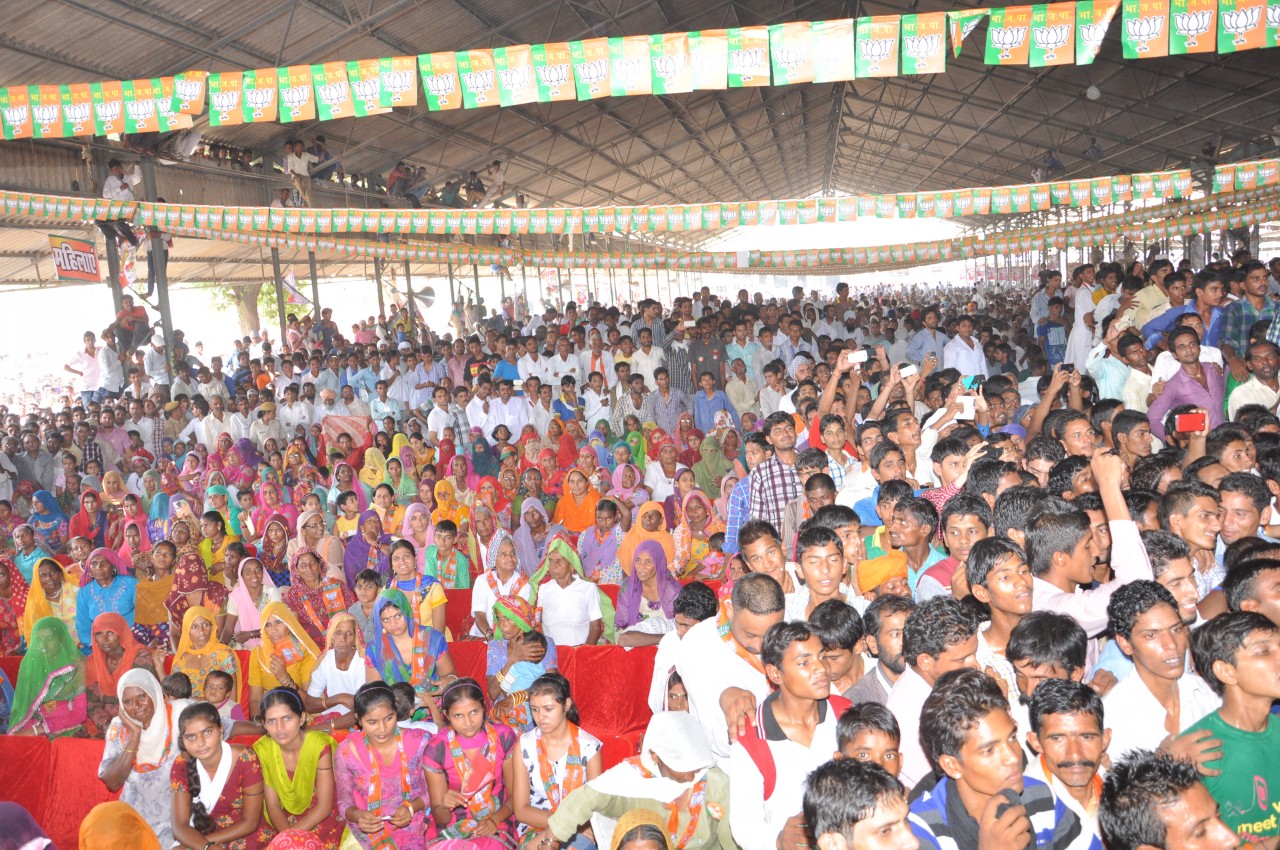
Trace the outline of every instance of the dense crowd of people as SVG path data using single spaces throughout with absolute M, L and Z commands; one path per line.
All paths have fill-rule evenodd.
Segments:
M 1008 288 L 886 290 L 717 298 L 707 289 L 674 302 L 523 311 L 440 335 L 403 308 L 340 331 L 330 312 L 289 320 L 286 339 L 244 338 L 218 354 L 165 343 L 130 303 L 66 363 L 73 384 L 53 406 L 3 411 L 0 489 L 0 655 L 23 655 L 17 682 L 0 681 L 7 734 L 105 739 L 99 780 L 121 800 L 96 809 L 81 827 L 82 846 L 233 848 L 736 850 L 967 850 L 1275 847 L 1280 832 L 1268 783 L 1280 780 L 1272 706 L 1280 694 L 1280 470 L 1278 260 L 1269 268 L 1243 254 L 1196 270 L 1169 262 L 1087 265 L 1043 273 L 1034 293 Z M 583 728 L 557 653 L 591 644 L 657 648 L 647 706 L 653 713 L 637 755 L 605 768 L 600 738 Z M 485 677 L 460 677 L 450 647 L 485 642 Z M 0 833 L 38 829 L 22 811 L 0 805 Z M 460 628 L 445 613 L 460 590 L 471 602 Z

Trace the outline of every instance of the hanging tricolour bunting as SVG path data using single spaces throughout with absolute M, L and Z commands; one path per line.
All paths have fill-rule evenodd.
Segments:
M 576 85 L 577 99 L 582 101 L 606 97 L 611 95 L 609 38 L 596 38 L 583 41 L 570 42 L 573 69 Z
M 0 89 L 0 121 L 3 127 L 3 137 L 7 140 L 30 138 L 33 134 L 29 92 L 27 86 L 14 86 Z
M 478 50 L 460 51 L 455 54 L 464 107 L 468 109 L 498 106 L 500 101 L 492 50 Z
M 462 97 L 457 77 L 457 65 L 455 54 L 451 52 L 428 53 L 417 56 L 420 76 L 429 111 L 442 111 L 462 108 Z
M 902 16 L 901 39 L 901 71 L 905 75 L 945 73 L 945 30 L 946 12 L 911 14 Z
M 539 102 L 550 102 L 571 101 L 577 98 L 572 62 L 571 48 L 569 42 L 558 42 L 531 46 L 531 52 Z
M 839 19 L 829 21 L 813 22 L 811 29 L 814 55 L 814 83 L 826 83 L 852 80 L 856 78 L 856 65 L 853 47 L 854 39 L 854 23 L 852 19 Z
M 609 37 L 610 89 L 612 96 L 632 96 L 652 94 L 652 79 L 649 40 L 647 36 Z
M 727 61 L 727 79 L 729 87 L 761 87 L 770 85 L 769 40 L 769 31 L 767 26 L 732 28 L 727 31 L 728 46 Z
M 1122 34 L 1123 54 L 1125 59 L 1155 58 L 1168 55 L 1170 1 L 1166 0 L 1122 0 Z
M 92 92 L 88 83 L 63 85 L 59 87 L 65 133 L 70 136 L 93 135 L 95 128 L 93 113 Z
M 694 76 L 690 50 L 689 37 L 687 33 L 669 33 L 649 36 L 649 54 L 652 94 L 661 95 L 692 92 L 694 88 Z
M 950 11 L 946 13 L 949 25 L 951 43 L 954 57 L 958 58 L 961 53 L 962 44 L 965 38 L 972 33 L 988 13 L 989 9 L 969 9 L 971 10 Z
M 1172 22 L 1169 40 L 1169 55 L 1178 55 L 1213 52 L 1216 46 L 1218 0 L 1170 0 L 1170 11 Z
M 280 78 L 280 70 L 275 68 L 244 71 L 240 100 L 244 123 L 263 122 L 275 122 L 279 114 L 280 104 L 279 92 Z
M 791 22 L 782 24 L 777 24 L 769 26 L 769 40 L 772 71 L 773 85 L 788 85 L 813 83 L 815 74 L 812 30 L 809 22 Z
M 380 58 L 346 62 L 346 68 L 353 111 L 356 117 L 362 117 L 390 112 L 391 110 L 382 106 L 383 94 L 382 88 L 383 78 Z
M 689 52 L 692 65 L 693 87 L 695 91 L 714 90 L 725 90 L 728 86 L 728 30 L 720 29 L 689 32 Z
M 493 57 L 498 89 L 500 106 L 506 107 L 535 102 L 538 100 L 538 90 L 535 77 L 532 48 L 527 45 L 514 45 L 494 49 Z
M 901 18 L 895 15 L 869 16 L 858 18 L 856 24 L 856 70 L 858 78 L 881 77 L 892 77 L 898 75 L 898 53 Z
M 1112 20 L 1120 6 L 1121 0 L 1079 0 L 1076 4 L 1076 38 L 1075 61 L 1077 65 L 1091 65 L 1098 54 Z
M 284 123 L 295 123 L 316 119 L 316 103 L 313 94 L 313 81 L 312 66 L 306 65 L 277 68 L 277 89 L 279 122 Z
M 1070 64 L 1074 63 L 1074 39 L 1076 14 L 1074 1 L 1033 6 L 1031 22 L 1031 46 L 1028 63 L 1032 67 L 1045 67 Z
M 987 32 L 985 63 L 989 65 L 1026 65 L 1029 61 L 1031 6 L 1017 6 L 1004 8 L 994 8 L 990 10 L 990 19 Z
M 1268 42 L 1268 5 L 1266 0 L 1219 0 L 1219 7 L 1217 49 L 1220 55 L 1261 48 L 1275 42 Z

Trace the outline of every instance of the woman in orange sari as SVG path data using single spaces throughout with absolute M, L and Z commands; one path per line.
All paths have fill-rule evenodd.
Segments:
M 619 547 L 619 561 L 625 573 L 630 576 L 635 552 L 638 545 L 646 540 L 655 540 L 660 543 L 667 557 L 667 564 L 674 564 L 676 559 L 674 542 L 670 533 L 666 531 L 665 514 L 662 504 L 655 501 L 648 501 L 640 506 L 636 520 L 628 531 Z
M 587 476 L 575 467 L 565 475 L 565 492 L 558 502 L 551 522 L 562 525 L 574 535 L 575 541 L 578 534 L 593 526 L 595 522 L 595 510 L 600 498 L 599 492 L 590 486 Z

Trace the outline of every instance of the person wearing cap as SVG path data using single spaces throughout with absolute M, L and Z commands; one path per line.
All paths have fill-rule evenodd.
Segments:
M 249 438 L 260 451 L 268 439 L 274 439 L 278 445 L 283 445 L 286 441 L 283 427 L 277 419 L 277 409 L 274 402 L 267 401 L 261 404 L 257 412 L 257 418 L 250 427 Z
M 634 810 L 646 809 L 676 816 L 674 832 L 676 850 L 737 850 L 729 825 L 729 778 L 716 762 L 704 730 L 693 717 L 683 712 L 660 712 L 653 715 L 646 730 L 639 755 L 626 760 L 566 796 L 548 820 L 548 830 L 534 840 L 529 850 L 553 850 L 578 832 L 580 826 L 598 815 L 615 820 Z

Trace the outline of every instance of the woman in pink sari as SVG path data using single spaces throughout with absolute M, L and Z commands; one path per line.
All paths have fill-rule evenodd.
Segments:
M 268 478 L 260 485 L 257 497 L 258 506 L 253 511 L 251 515 L 255 527 L 264 528 L 266 523 L 273 517 L 279 515 L 285 517 L 289 526 L 296 523 L 299 516 L 299 510 L 294 506 L 283 501 L 283 487 L 272 478 Z

